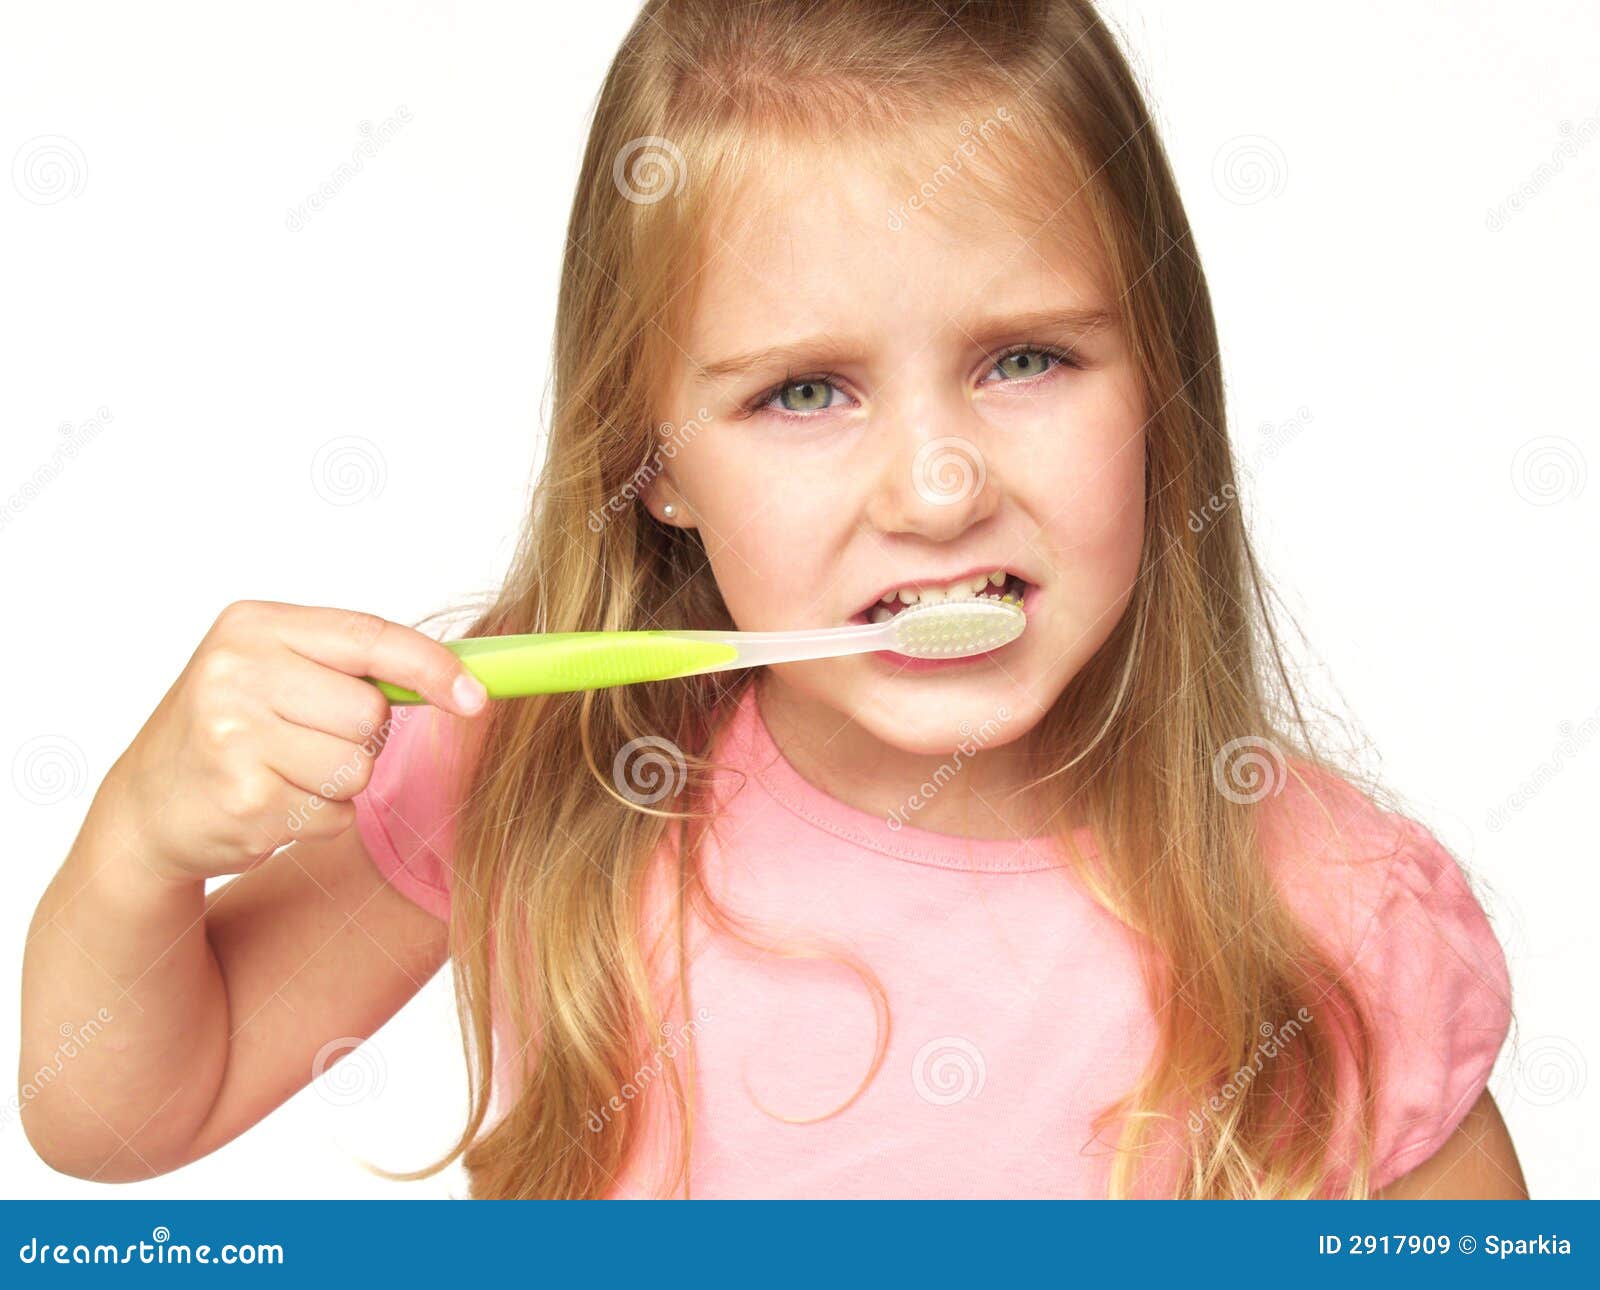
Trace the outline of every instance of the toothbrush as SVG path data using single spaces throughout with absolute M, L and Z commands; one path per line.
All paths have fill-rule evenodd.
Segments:
M 729 670 L 887 650 L 922 659 L 965 657 L 995 649 L 1016 639 L 1026 627 L 1026 615 L 1017 604 L 985 597 L 913 606 L 880 623 L 822 629 L 768 632 L 658 630 L 511 635 L 468 638 L 444 643 L 484 685 L 491 699 L 592 689 Z M 414 691 L 367 676 L 395 705 L 426 702 Z

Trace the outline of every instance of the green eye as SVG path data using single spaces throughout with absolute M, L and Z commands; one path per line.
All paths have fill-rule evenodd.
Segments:
M 823 410 L 831 405 L 832 386 L 826 382 L 818 380 L 805 380 L 784 386 L 777 394 L 778 401 L 785 410 L 799 412 Z
M 1005 356 L 996 362 L 995 371 L 1008 379 L 1037 377 L 1059 360 L 1054 356 L 1042 350 L 1021 350 Z

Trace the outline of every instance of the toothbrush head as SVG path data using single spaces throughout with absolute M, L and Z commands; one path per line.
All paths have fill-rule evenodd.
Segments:
M 1007 644 L 1021 635 L 1026 626 L 1026 615 L 1019 605 L 997 599 L 976 598 L 907 607 L 890 620 L 892 648 L 909 657 L 928 659 L 963 657 L 982 653 Z

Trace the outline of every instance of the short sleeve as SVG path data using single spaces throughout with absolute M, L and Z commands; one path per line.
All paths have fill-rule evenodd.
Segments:
M 1347 784 L 1331 798 L 1325 794 L 1317 828 L 1302 828 L 1299 838 L 1320 834 L 1320 844 L 1292 851 L 1283 870 L 1292 905 L 1355 988 L 1370 1022 L 1377 1065 L 1377 1111 L 1369 1190 L 1377 1192 L 1433 1155 L 1449 1139 L 1485 1088 L 1511 1022 L 1511 991 L 1505 955 L 1460 866 L 1432 833 L 1411 818 L 1384 811 Z
M 373 772 L 366 787 L 351 799 L 356 811 L 356 827 L 375 866 L 391 885 L 428 912 L 447 922 L 449 915 L 450 854 L 453 844 L 462 773 L 460 719 L 429 705 L 393 706 L 387 738 L 374 763 Z

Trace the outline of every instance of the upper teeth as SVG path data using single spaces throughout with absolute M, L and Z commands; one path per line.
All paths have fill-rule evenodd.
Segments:
M 937 603 L 950 599 L 968 598 L 979 594 L 988 586 L 1002 587 L 1008 577 L 1004 570 L 997 570 L 985 575 L 977 575 L 948 584 L 929 586 L 907 586 L 886 593 L 882 598 L 883 604 L 892 604 L 897 600 L 904 605 Z

